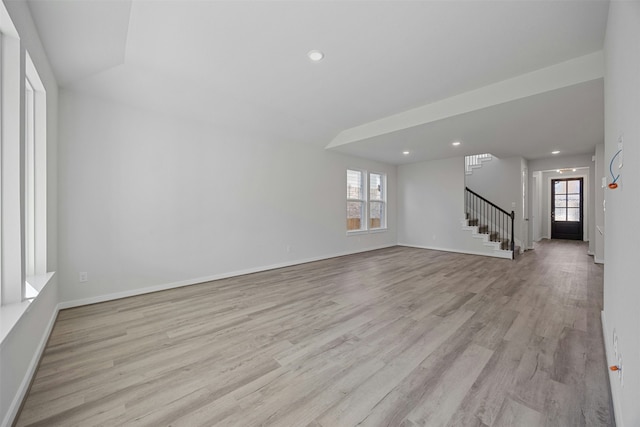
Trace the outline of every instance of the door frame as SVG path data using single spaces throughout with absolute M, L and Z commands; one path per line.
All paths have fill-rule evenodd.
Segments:
M 531 213 L 530 220 L 532 228 L 531 233 L 532 233 L 531 240 L 531 249 L 533 249 L 533 243 L 542 240 L 541 205 L 541 189 L 540 187 L 542 179 L 542 171 L 536 171 L 532 173 L 531 190 L 531 207 L 530 209 Z
M 548 234 L 544 237 L 551 240 L 551 183 L 553 179 L 576 178 L 583 178 L 583 241 L 588 241 L 591 236 L 589 234 L 589 221 L 591 220 L 588 213 L 589 211 L 589 191 L 591 183 L 589 181 L 589 171 L 582 172 L 560 173 L 549 174 L 546 178 L 545 183 L 547 190 L 545 190 L 546 196 L 546 202 L 543 203 L 546 208 L 547 226 Z
M 522 209 L 522 221 L 521 228 L 522 252 L 532 248 L 531 238 L 529 229 L 530 221 L 529 196 L 529 175 L 528 166 L 524 166 L 521 170 Z
M 556 177 L 551 179 L 551 185 L 550 192 L 551 198 L 550 202 L 551 212 L 551 225 L 550 234 L 552 239 L 579 240 L 585 241 L 584 228 L 584 214 L 585 210 L 584 201 L 584 178 L 580 177 L 566 177 L 560 178 Z M 567 195 L 569 190 L 568 182 L 579 182 L 579 202 L 578 206 L 579 212 L 579 219 L 576 221 L 569 221 L 567 217 L 564 221 L 555 221 L 556 199 L 559 193 L 556 193 L 556 185 L 561 182 L 565 184 L 565 193 L 560 193 L 565 196 L 565 202 L 568 203 Z M 556 237 L 553 236 L 555 231 Z

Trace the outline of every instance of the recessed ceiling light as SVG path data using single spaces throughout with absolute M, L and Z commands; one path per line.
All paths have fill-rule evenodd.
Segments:
M 559 169 L 555 171 L 558 173 L 559 173 L 562 171 Z
M 456 146 L 458 146 L 462 143 L 459 141 L 455 141 L 451 143 L 453 144 L 451 145 Z
M 403 151 L 402 154 L 404 155 L 408 155 L 411 153 L 408 151 Z
M 307 53 L 308 58 L 312 61 L 317 62 L 321 61 L 324 57 L 324 53 L 318 50 L 312 50 Z
M 573 168 L 572 171 L 575 172 L 576 172 L 576 168 Z
M 554 154 L 558 154 L 561 152 L 559 151 L 555 150 L 557 151 L 552 151 L 552 154 L 556 155 Z

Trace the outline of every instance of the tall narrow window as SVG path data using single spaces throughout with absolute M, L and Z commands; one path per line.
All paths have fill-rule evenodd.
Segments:
M 374 173 L 369 173 L 369 229 L 375 229 L 386 228 L 385 180 L 385 175 Z
M 366 222 L 365 208 L 364 175 L 363 171 L 351 170 L 347 170 L 347 231 L 354 231 L 363 230 Z
M 39 293 L 41 286 L 35 276 L 46 274 L 46 143 L 46 94 L 42 82 L 28 53 L 27 52 L 25 67 L 24 114 L 24 230 L 24 255 L 26 275 L 26 280 L 24 284 L 24 298 L 33 298 Z
M 27 276 L 31 276 L 35 275 L 35 172 L 35 113 L 34 109 L 35 105 L 35 99 L 33 87 L 27 77 L 25 80 L 25 253 L 25 258 L 26 272 Z

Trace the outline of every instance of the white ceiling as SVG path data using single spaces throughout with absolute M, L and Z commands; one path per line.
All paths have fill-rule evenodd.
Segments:
M 276 139 L 327 146 L 341 131 L 603 49 L 608 1 L 523 1 L 333 1 L 27 0 L 57 78 L 63 87 L 171 114 L 203 120 L 232 131 L 259 135 L 267 141 Z M 335 148 L 341 151 L 392 163 L 451 157 L 450 140 L 463 138 L 465 152 L 492 152 L 499 157 L 518 155 L 532 159 L 546 156 L 551 145 L 567 153 L 589 153 L 603 137 L 602 79 L 596 80 L 457 115 L 378 138 L 361 139 Z M 321 63 L 310 63 L 305 54 L 312 49 L 320 49 L 327 55 Z M 413 150 L 410 160 L 397 156 L 401 146 Z

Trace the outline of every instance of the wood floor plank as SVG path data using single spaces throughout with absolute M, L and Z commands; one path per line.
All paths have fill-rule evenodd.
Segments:
M 406 417 L 418 425 L 427 426 L 439 426 L 446 425 L 487 363 L 493 355 L 493 351 L 475 344 L 470 344 L 464 352 L 452 363 L 450 367 L 438 382 L 433 391 L 423 400 L 417 403 L 413 410 Z
M 403 247 L 394 247 L 60 311 L 35 378 L 16 422 L 16 426 L 213 426 L 310 426 L 314 427 L 369 426 L 474 426 L 613 425 L 600 320 L 603 268 L 587 256 L 584 242 L 542 241 L 515 261 Z
M 496 427 L 510 427 L 514 426 L 527 427 L 535 427 L 540 425 L 543 421 L 543 415 L 539 412 L 527 407 L 524 405 L 509 398 L 506 398 L 494 425 Z

